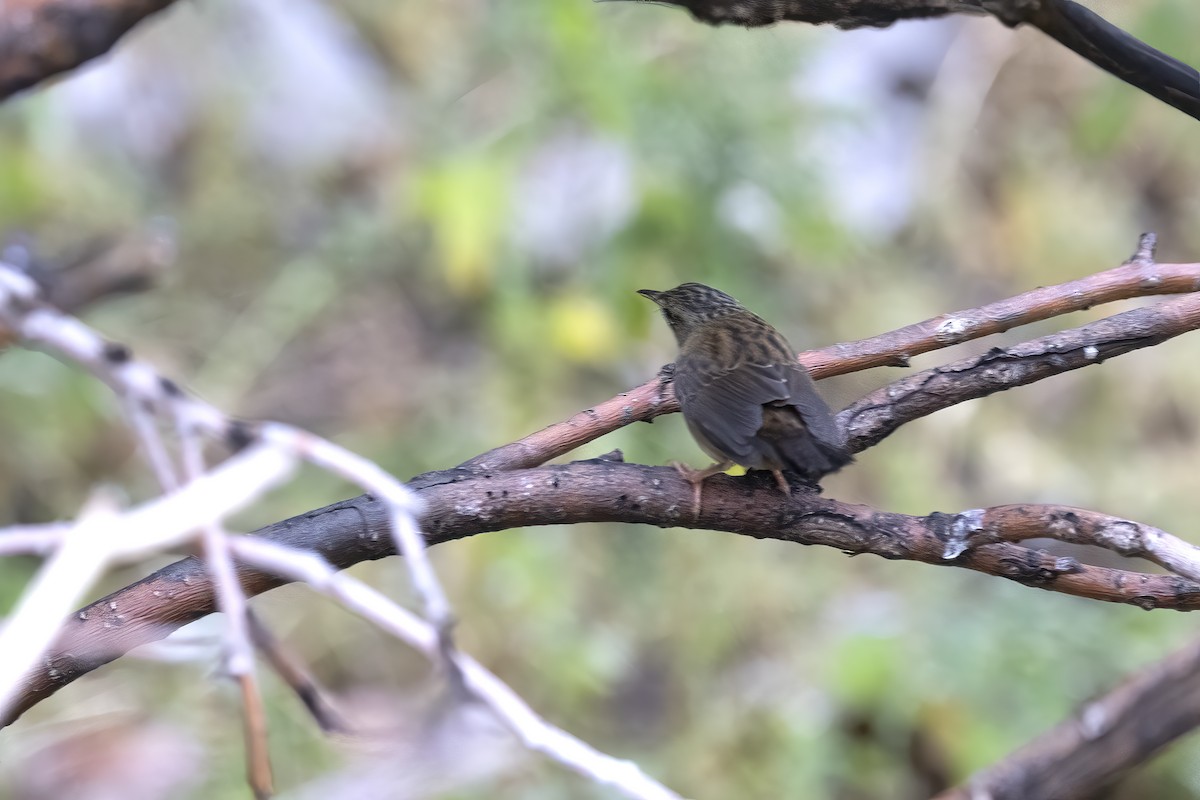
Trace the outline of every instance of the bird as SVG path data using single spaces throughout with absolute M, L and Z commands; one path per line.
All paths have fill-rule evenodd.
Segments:
M 716 463 L 699 471 L 677 462 L 673 465 L 693 487 L 693 512 L 699 518 L 703 480 L 736 464 L 751 469 L 771 471 L 781 492 L 792 494 L 784 471 L 792 471 L 810 484 L 852 462 L 843 432 L 786 338 L 769 323 L 720 290 L 693 281 L 665 291 L 637 290 L 658 305 L 679 346 L 672 379 L 686 425 L 699 445 Z

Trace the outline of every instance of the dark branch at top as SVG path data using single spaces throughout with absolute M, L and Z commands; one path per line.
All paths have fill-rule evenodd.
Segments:
M 952 13 L 989 13 L 1012 28 L 1025 23 L 1039 29 L 1079 55 L 1117 77 L 1193 117 L 1200 119 L 1200 74 L 1196 69 L 1151 47 L 1072 0 L 664 0 L 687 8 L 697 20 L 713 24 L 732 24 L 753 27 L 788 21 L 835 25 L 840 28 L 883 27 L 904 19 L 941 16 Z
M 140 21 L 172 4 L 173 0 L 5 0 L 0 17 L 0 101 L 48 78 L 75 68 L 88 61 L 107 52 L 121 37 Z

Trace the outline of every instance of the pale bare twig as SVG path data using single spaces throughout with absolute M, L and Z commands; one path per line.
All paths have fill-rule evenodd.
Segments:
M 247 780 L 256 798 L 261 800 L 274 794 L 272 769 L 267 741 L 266 711 L 258 685 L 254 654 L 249 625 L 247 600 L 238 581 L 228 542 L 228 535 L 219 522 L 212 522 L 201 527 L 201 540 L 206 567 L 211 575 L 216 593 L 218 609 L 226 615 L 225 638 L 225 654 L 226 670 L 240 686 L 246 748 Z M 190 483 L 201 478 L 206 471 L 202 443 L 197 432 L 176 415 L 175 423 L 180 445 L 180 453 L 185 479 Z
M 71 527 L 68 523 L 50 523 L 37 525 L 16 525 L 4 529 L 4 535 L 0 537 L 0 557 L 23 554 L 47 556 L 61 545 L 63 538 Z
M 98 577 L 113 563 L 175 547 L 191 538 L 198 524 L 230 514 L 250 504 L 262 491 L 284 479 L 291 469 L 292 459 L 283 453 L 258 445 L 235 456 L 187 486 L 122 514 L 113 509 L 87 516 L 65 531 L 55 531 L 59 543 L 0 631 L 0 715 L 7 713 L 24 675 L 37 663 L 57 634 L 57 629 Z
M 424 552 L 424 541 L 413 517 L 421 506 L 411 491 L 373 463 L 312 434 L 277 422 L 253 426 L 232 422 L 214 408 L 184 395 L 177 386 L 134 359 L 126 347 L 106 343 L 86 326 L 39 301 L 36 287 L 27 277 L 0 263 L 0 323 L 27 343 L 43 347 L 83 366 L 113 388 L 125 403 L 134 426 L 175 511 L 199 490 L 211 489 L 215 479 L 238 466 L 269 455 L 276 459 L 275 468 L 231 491 L 238 500 L 251 500 L 279 477 L 299 457 L 358 483 L 385 507 L 397 550 L 405 555 L 415 591 L 432 626 L 415 621 L 423 635 L 432 634 L 433 646 L 420 649 L 445 668 L 455 687 L 469 685 L 463 668 L 482 669 L 454 649 L 450 636 L 453 612 Z M 66 531 L 22 531 L 22 546 L 39 548 L 56 539 L 57 545 L 29 595 L 0 634 L 0 645 L 16 639 L 20 648 L 0 647 L 7 673 L 0 671 L 0 719 L 20 712 L 7 706 L 18 684 L 56 635 L 57 624 L 78 597 L 117 555 L 147 541 L 139 527 L 100 537 L 78 535 L 91 529 L 82 524 Z M 228 614 L 226 645 L 228 668 L 240 685 L 244 713 L 249 783 L 257 797 L 268 797 L 273 790 L 266 740 L 265 712 L 255 676 L 245 597 L 230 554 L 236 543 L 220 527 L 230 500 L 225 499 L 203 513 L 181 518 L 182 532 L 165 525 L 157 541 L 167 544 L 201 533 L 208 581 L 215 592 L 217 606 Z M 493 712 L 510 723 L 526 744 L 600 782 L 615 785 L 635 798 L 672 798 L 677 796 L 643 774 L 636 766 L 607 757 L 538 719 L 513 693 L 485 672 L 482 678 L 474 673 L 470 695 L 493 705 Z M 178 476 L 153 415 L 171 416 L 179 434 L 186 485 L 173 492 Z M 211 435 L 244 450 L 213 470 L 205 472 L 199 435 Z M 123 526 L 132 513 L 114 514 L 110 524 Z
M 484 702 L 511 731 L 529 748 L 544 754 L 598 783 L 619 789 L 628 796 L 650 800 L 673 800 L 678 795 L 649 778 L 632 762 L 613 758 L 596 750 L 570 734 L 544 721 L 512 690 L 472 658 L 462 653 L 455 653 L 464 686 L 471 696 Z M 239 560 L 258 569 L 304 583 L 319 592 L 335 599 L 343 606 L 408 644 L 436 663 L 442 656 L 439 631 L 367 585 L 337 570 L 316 554 L 290 548 L 255 537 L 242 537 L 230 543 Z

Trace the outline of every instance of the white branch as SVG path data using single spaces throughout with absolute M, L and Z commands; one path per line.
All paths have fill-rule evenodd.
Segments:
M 598 783 L 609 785 L 638 800 L 677 800 L 678 795 L 646 776 L 634 763 L 610 757 L 541 719 L 522 699 L 477 662 L 453 649 L 449 634 L 453 619 L 451 607 L 428 559 L 416 519 L 422 504 L 413 492 L 373 462 L 310 433 L 284 424 L 239 425 L 211 406 L 186 395 L 150 367 L 133 359 L 125 347 L 107 343 L 87 326 L 39 301 L 37 286 L 27 276 L 0 262 L 0 325 L 10 328 L 28 344 L 44 348 L 86 368 L 118 393 L 154 471 L 167 494 L 132 511 L 89 516 L 73 526 L 45 526 L 16 528 L 0 552 L 52 552 L 0 635 L 0 712 L 8 704 L 18 683 L 44 654 L 68 613 L 107 566 L 117 560 L 147 555 L 201 536 L 219 607 L 228 613 L 227 647 L 229 671 L 242 680 L 254 783 L 255 745 L 265 761 L 265 733 L 252 731 L 252 701 L 259 701 L 253 683 L 254 661 L 246 625 L 246 601 L 234 572 L 231 554 L 252 565 L 313 586 L 447 667 L 468 693 L 484 703 L 527 745 Z M 429 624 L 360 582 L 337 572 L 319 556 L 248 537 L 232 537 L 222 529 L 223 520 L 290 475 L 296 459 L 303 459 L 354 482 L 388 507 L 391 530 Z M 200 433 L 245 448 L 214 469 L 204 471 Z M 160 433 L 160 418 L 173 419 L 181 442 L 182 474 L 188 482 L 177 489 L 180 474 Z M 269 782 L 269 764 L 258 775 Z
M 49 529 L 41 535 L 54 534 L 60 545 L 40 569 L 0 632 L 0 716 L 5 711 L 24 675 L 39 662 L 63 622 L 95 582 L 112 563 L 170 549 L 192 538 L 197 527 L 214 523 L 248 506 L 268 489 L 284 480 L 291 472 L 294 461 L 289 455 L 259 444 L 231 458 L 217 468 L 187 486 L 125 513 L 110 510 L 84 515 L 77 524 L 64 530 Z M 0 530 L 0 541 L 9 535 Z
M 598 783 L 615 787 L 629 797 L 645 800 L 679 800 L 679 795 L 649 777 L 633 762 L 612 757 L 599 751 L 565 731 L 545 721 L 507 685 L 471 657 L 457 652 L 454 657 L 461 672 L 465 688 L 476 698 L 487 705 L 508 728 L 529 748 L 540 752 Z M 441 656 L 438 633 L 434 628 L 367 585 L 335 569 L 315 553 L 294 549 L 255 537 L 244 536 L 231 540 L 231 547 L 240 561 L 296 582 L 303 582 L 319 592 L 335 599 L 348 609 L 405 642 L 436 662 Z

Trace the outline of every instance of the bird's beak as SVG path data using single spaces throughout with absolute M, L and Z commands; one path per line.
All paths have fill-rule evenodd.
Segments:
M 646 297 L 657 303 L 659 302 L 659 298 L 664 292 L 648 289 L 641 289 L 636 292 Z

